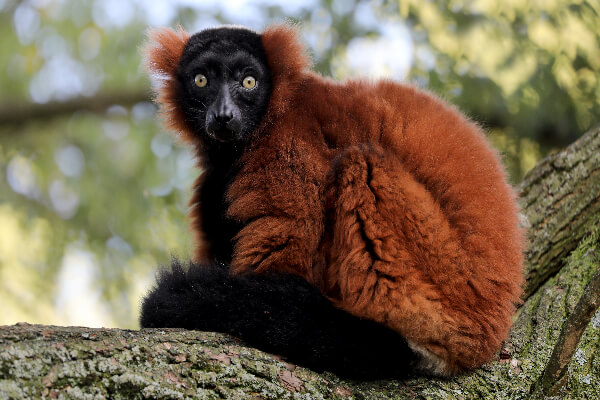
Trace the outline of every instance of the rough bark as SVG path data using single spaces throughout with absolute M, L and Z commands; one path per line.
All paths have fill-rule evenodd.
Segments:
M 559 393 L 563 385 L 568 365 L 572 358 L 576 350 L 582 335 L 587 326 L 600 305 L 600 269 L 585 288 L 583 293 L 575 308 L 566 320 L 563 325 L 560 335 L 544 371 L 536 383 L 535 390 L 535 394 L 555 394 Z
M 526 261 L 527 271 L 527 283 L 525 289 L 527 297 L 535 292 L 546 280 L 560 269 L 566 256 L 573 251 L 589 229 L 589 225 L 594 222 L 592 217 L 600 212 L 600 126 L 586 134 L 562 152 L 550 156 L 541 161 L 533 170 L 528 173 L 518 187 L 524 217 L 524 224 L 527 228 L 529 242 Z
M 527 283 L 524 303 L 519 311 L 509 339 L 496 359 L 476 371 L 450 379 L 416 377 L 411 379 L 368 382 L 344 381 L 331 374 L 319 374 L 286 363 L 279 358 L 247 347 L 235 339 L 221 334 L 165 329 L 135 331 L 27 325 L 0 327 L 0 398 L 55 397 L 78 398 L 175 398 L 244 398 L 267 399 L 293 398 L 312 399 L 346 398 L 471 399 L 477 398 L 512 399 L 529 398 L 551 355 L 567 317 L 572 314 L 586 287 L 598 270 L 600 263 L 600 129 L 594 129 L 561 153 L 546 158 L 525 179 L 519 187 L 522 196 L 523 222 L 529 229 L 529 249 L 527 253 Z M 565 363 L 564 378 L 555 393 L 559 398 L 579 399 L 600 397 L 600 311 L 596 311 L 590 323 L 583 320 L 584 329 L 570 361 Z

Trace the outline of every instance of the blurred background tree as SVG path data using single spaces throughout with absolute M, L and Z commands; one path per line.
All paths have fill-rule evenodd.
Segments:
M 490 137 L 504 157 L 513 183 L 545 155 L 568 144 L 600 120 L 600 27 L 600 2 L 541 0 L 527 2 L 499 0 L 450 1 L 270 0 L 205 1 L 127 0 L 0 0 L 0 251 L 0 325 L 22 321 L 68 325 L 137 327 L 138 301 L 153 279 L 156 265 L 167 263 L 171 254 L 189 258 L 191 244 L 186 218 L 189 189 L 198 172 L 191 154 L 157 123 L 149 82 L 141 67 L 140 49 L 147 26 L 173 26 L 179 23 L 190 32 L 223 23 L 241 24 L 260 30 L 270 22 L 297 21 L 319 72 L 340 79 L 359 76 L 374 78 L 385 77 L 410 82 L 432 91 L 454 103 L 488 130 Z

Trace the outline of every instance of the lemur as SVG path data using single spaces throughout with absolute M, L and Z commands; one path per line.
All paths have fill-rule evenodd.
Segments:
M 164 270 L 142 305 L 142 327 L 180 327 L 231 333 L 262 349 L 277 353 L 317 370 L 327 369 L 360 378 L 414 371 L 448 375 L 475 368 L 490 360 L 506 338 L 522 287 L 523 233 L 519 227 L 517 202 L 500 161 L 480 128 L 451 106 L 424 90 L 387 80 L 338 82 L 314 73 L 294 27 L 277 24 L 260 33 L 240 27 L 222 27 L 204 30 L 190 36 L 186 32 L 163 29 L 152 32 L 146 52 L 148 70 L 159 82 L 157 99 L 167 126 L 193 147 L 203 173 L 193 187 L 191 217 L 196 243 L 194 260 L 186 271 L 177 260 L 171 270 Z

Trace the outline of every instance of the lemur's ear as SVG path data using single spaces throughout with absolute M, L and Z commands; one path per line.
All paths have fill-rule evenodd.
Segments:
M 178 132 L 184 141 L 193 141 L 193 135 L 186 126 L 183 111 L 176 101 L 177 82 L 175 78 L 176 70 L 190 35 L 180 27 L 176 30 L 165 28 L 153 29 L 148 32 L 148 40 L 143 50 L 145 67 L 151 78 L 154 89 L 156 93 L 155 100 L 160 106 L 160 110 L 165 128 Z
M 261 39 L 267 58 L 269 68 L 273 84 L 273 91 L 271 97 L 269 108 L 268 117 L 272 118 L 276 118 L 277 114 L 283 113 L 286 109 L 293 92 L 300 83 L 302 77 L 311 66 L 311 61 L 303 45 L 300 40 L 298 31 L 294 26 L 287 24 L 280 24 L 268 27 L 261 35 Z
M 148 71 L 153 74 L 164 75 L 169 75 L 175 72 L 176 68 L 183 53 L 186 44 L 189 38 L 189 34 L 180 27 L 176 31 L 169 28 L 163 28 L 153 29 L 148 32 L 148 41 L 144 49 L 145 55 L 145 65 Z

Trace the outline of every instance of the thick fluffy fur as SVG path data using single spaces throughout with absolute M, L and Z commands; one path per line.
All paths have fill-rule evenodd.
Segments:
M 273 88 L 266 114 L 246 145 L 228 161 L 231 166 L 226 184 L 211 202 L 220 205 L 219 216 L 236 226 L 231 257 L 231 274 L 284 273 L 302 276 L 341 309 L 356 316 L 375 321 L 400 333 L 423 359 L 423 365 L 436 373 L 449 374 L 479 366 L 490 359 L 506 337 L 521 289 L 523 237 L 519 228 L 516 201 L 496 153 L 490 146 L 479 128 L 450 106 L 427 92 L 389 81 L 374 82 L 354 81 L 340 83 L 315 75 L 293 28 L 286 26 L 270 27 L 260 36 L 268 62 Z M 164 30 L 153 34 L 148 57 L 150 70 L 166 78 L 158 96 L 167 123 L 196 147 L 202 167 L 210 169 L 211 149 L 201 135 L 182 117 L 177 63 L 186 49 L 187 35 Z M 196 259 L 204 263 L 215 258 L 212 228 L 203 224 L 203 181 L 211 177 L 200 177 L 195 189 L 192 214 L 197 241 Z
M 343 376 L 359 378 L 377 378 L 402 376 L 411 369 L 410 360 L 414 358 L 404 339 L 395 332 L 372 321 L 360 319 L 336 308 L 302 277 L 276 274 L 250 274 L 243 276 L 230 276 L 227 266 L 190 264 L 185 268 L 175 259 L 171 270 L 161 270 L 156 287 L 148 294 L 142 309 L 140 324 L 145 327 L 177 327 L 230 333 L 263 350 L 285 355 L 288 360 L 312 368 L 317 371 L 328 370 Z

